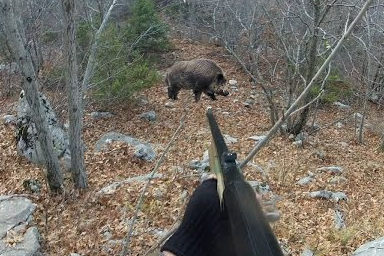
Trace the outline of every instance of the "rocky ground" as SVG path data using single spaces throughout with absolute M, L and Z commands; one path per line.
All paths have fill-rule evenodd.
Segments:
M 232 90 L 229 97 L 213 101 L 204 96 L 200 102 L 194 103 L 191 92 L 183 91 L 173 107 L 165 106 L 168 101 L 165 87 L 162 82 L 140 94 L 147 102 L 102 106 L 94 103 L 86 110 L 84 124 L 84 139 L 87 149 L 85 159 L 90 188 L 84 191 L 73 190 L 69 174 L 65 174 L 67 191 L 62 195 L 49 195 L 44 178 L 44 171 L 18 156 L 15 148 L 13 126 L 0 124 L 0 195 L 24 194 L 36 204 L 34 221 L 41 235 L 43 255 L 69 255 L 74 252 L 83 255 L 117 255 L 121 250 L 121 242 L 128 232 L 138 200 L 145 186 L 145 181 L 136 181 L 124 183 L 111 194 L 96 193 L 113 182 L 151 173 L 157 161 L 149 162 L 135 158 L 133 148 L 123 143 L 112 143 L 100 152 L 95 152 L 95 144 L 102 135 L 108 132 L 119 132 L 154 144 L 159 158 L 179 126 L 182 115 L 186 113 L 185 124 L 157 172 L 160 176 L 151 182 L 135 224 L 129 244 L 130 255 L 142 255 L 166 233 L 182 215 L 186 200 L 198 183 L 200 174 L 188 167 L 193 159 L 202 159 L 210 143 L 210 136 L 204 110 L 209 106 L 213 108 L 222 132 L 238 140 L 230 145 L 231 149 L 237 152 L 240 160 L 246 157 L 256 142 L 249 137 L 265 135 L 270 127 L 268 109 L 260 88 L 253 86 L 247 77 L 225 51 L 219 47 L 174 39 L 175 51 L 167 56 L 166 66 L 176 60 L 189 59 L 200 57 L 213 59 L 225 70 L 228 78 L 238 81 L 237 90 Z M 246 167 L 244 172 L 247 179 L 266 182 L 278 199 L 277 206 L 282 219 L 272 226 L 278 238 L 292 255 L 298 255 L 309 247 L 317 256 L 334 255 L 349 255 L 363 243 L 384 235 L 383 199 L 384 193 L 384 163 L 383 153 L 379 153 L 380 138 L 377 134 L 381 126 L 382 114 L 372 104 L 365 132 L 365 143 L 359 144 L 356 140 L 354 118 L 350 117 L 340 122 L 336 121 L 360 110 L 355 108 L 343 109 L 336 106 L 329 106 L 320 110 L 317 123 L 321 128 L 318 132 L 306 136 L 303 147 L 298 147 L 286 136 L 277 136 L 253 158 L 253 164 Z M 347 200 L 313 198 L 307 193 L 322 190 L 345 193 Z M 0 115 L 14 114 L 12 104 L 18 99 L 2 97 L 0 101 Z M 40 193 L 34 194 L 26 190 L 22 182 L 27 179 L 37 179 L 42 185 Z M 345 227 L 339 230 L 335 228 L 335 209 L 345 217 Z M 109 111 L 113 117 L 95 119 L 89 114 L 93 111 Z M 155 110 L 157 121 L 149 121 L 139 117 L 141 113 Z M 329 166 L 341 167 L 341 173 L 317 170 Z M 298 180 L 309 176 L 314 179 L 306 185 L 298 185 Z M 243 104 L 254 94 L 254 101 L 249 107 Z

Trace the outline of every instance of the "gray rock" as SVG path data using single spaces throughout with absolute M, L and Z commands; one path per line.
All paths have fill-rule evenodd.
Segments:
M 306 248 L 300 255 L 301 256 L 314 256 L 314 254 L 310 249 Z
M 238 141 L 237 139 L 232 137 L 229 135 L 223 134 L 224 139 L 227 144 L 231 144 L 239 142 Z
M 163 198 L 164 194 L 160 188 L 157 188 L 155 189 L 153 195 L 154 193 L 154 198 L 157 200 L 161 200 Z
M 315 154 L 315 156 L 322 160 L 325 160 L 326 155 L 324 151 L 322 150 L 316 150 L 314 154 Z
M 146 112 L 139 115 L 139 117 L 148 121 L 152 121 L 151 122 L 158 120 L 157 119 L 155 111 L 148 111 L 150 112 Z
M 334 223 L 335 221 L 335 227 L 338 231 L 339 230 L 346 228 L 344 217 L 341 211 L 336 209 L 335 212 Z
M 299 133 L 295 138 L 295 141 L 304 141 L 305 139 L 305 137 L 303 133 Z
M 17 226 L 21 223 L 29 222 L 30 217 L 34 211 L 36 207 L 36 205 L 32 203 L 29 199 L 23 197 L 11 196 L 0 196 L 0 238 L 2 238 L 6 235 L 7 231 L 12 229 Z
M 333 192 L 332 197 L 333 200 L 337 202 L 341 200 L 347 200 L 347 195 L 345 193 L 341 192 Z
M 255 100 L 254 99 L 248 98 L 243 104 L 245 107 L 249 108 L 253 105 L 255 104 Z
M 209 154 L 208 150 L 206 150 L 203 155 L 203 159 L 201 160 L 195 159 L 191 161 L 190 162 L 188 165 L 189 168 L 193 170 L 198 170 L 196 171 L 202 172 L 206 170 L 209 166 Z
M 109 112 L 104 112 L 94 111 L 96 112 L 91 112 L 90 116 L 95 119 L 107 118 L 114 117 L 112 116 L 114 115 Z
M 310 171 L 307 172 L 307 173 L 309 177 L 310 177 L 314 178 L 315 176 L 315 174 Z
M 357 112 L 355 113 L 353 114 L 355 115 L 353 115 L 355 119 L 360 120 L 363 118 L 363 115 Z
M 302 147 L 303 145 L 303 141 L 301 140 L 297 140 L 299 141 L 294 141 L 292 144 L 297 147 Z
M 150 144 L 139 144 L 135 146 L 135 156 L 146 161 L 151 162 L 156 158 L 156 154 L 154 150 Z
M 33 193 L 40 193 L 41 187 L 41 185 L 39 181 L 35 179 L 27 179 L 23 181 L 23 187 L 27 190 Z
M 104 232 L 102 235 L 105 240 L 108 240 L 112 238 L 112 233 L 107 231 L 108 232 Z
M 236 87 L 238 84 L 239 83 L 235 80 L 232 79 L 228 81 L 230 87 L 231 86 L 232 88 L 232 86 Z
M 346 105 L 340 102 L 334 102 L 333 105 L 334 105 L 341 109 L 350 109 L 350 106 L 348 105 Z
M 153 230 L 150 232 L 156 236 L 156 237 L 161 238 L 165 237 L 168 234 L 167 230 L 157 228 Z
M 332 198 L 332 194 L 334 194 L 330 191 L 323 190 L 321 191 L 314 191 L 309 193 L 309 196 L 313 198 L 330 199 Z
M 188 169 L 189 168 L 193 170 L 198 170 L 202 165 L 201 160 L 195 159 L 193 160 L 191 160 L 188 165 Z
M 317 169 L 317 171 L 322 172 L 329 172 L 333 174 L 338 174 L 338 175 L 343 173 L 343 169 L 342 167 L 334 166 L 329 166 L 327 167 L 322 167 Z
M 17 108 L 17 118 L 16 132 L 17 150 L 18 154 L 25 157 L 30 161 L 38 165 L 44 165 L 45 163 L 40 143 L 38 139 L 36 126 L 31 117 L 32 113 L 23 91 L 20 94 Z M 48 100 L 41 92 L 38 97 L 44 110 L 43 114 L 48 124 L 48 129 L 50 130 L 55 153 L 60 158 L 66 156 L 70 156 L 68 136 L 62 128 L 57 118 L 55 113 Z
M 26 230 L 26 231 L 21 242 L 14 244 L 16 245 L 11 247 L 5 246 L 5 242 L 1 241 L 0 242 L 4 245 L 0 245 L 0 248 L 6 248 L 2 252 L 1 249 L 0 250 L 0 255 L 3 256 L 38 256 L 43 255 L 39 252 L 40 248 L 40 242 L 39 244 L 40 237 L 39 233 L 36 227 L 31 227 Z
M 166 102 L 164 106 L 168 108 L 175 108 L 176 107 L 174 102 L 169 101 L 167 102 Z
M 384 236 L 373 241 L 367 243 L 359 247 L 351 256 L 384 256 Z
M 316 131 L 320 129 L 322 127 L 318 124 L 316 123 L 312 125 L 311 129 L 314 131 Z
M 257 141 L 257 142 L 262 140 L 266 138 L 266 136 L 264 135 L 259 136 L 255 135 L 257 136 L 252 136 L 248 138 L 255 141 Z
M 82 256 L 82 255 L 75 253 L 70 253 L 70 256 Z
M 314 179 L 312 177 L 308 176 L 306 177 L 305 177 L 301 179 L 297 182 L 297 184 L 302 185 L 306 185 L 313 181 Z
M 101 246 L 101 249 L 103 252 L 108 254 L 111 255 L 116 247 L 121 245 L 122 243 L 122 241 L 120 240 L 107 240 L 106 243 Z M 134 234 L 136 235 L 135 232 Z
M 251 186 L 252 188 L 256 190 L 260 193 L 262 194 L 270 192 L 272 192 L 272 191 L 268 184 L 262 182 L 256 181 L 248 181 L 248 182 Z
M 23 197 L 19 197 L 15 195 L 8 196 L 0 196 L 0 256 L 36 256 L 41 255 L 39 251 L 40 247 L 39 241 L 40 237 L 39 233 L 36 227 L 33 226 L 28 228 L 25 232 L 22 232 L 28 225 L 32 218 L 32 214 L 37 206 L 28 199 Z M 7 232 L 11 230 L 17 236 L 22 236 L 21 240 L 10 247 L 5 241 L 8 240 Z
M 11 115 L 4 115 L 3 118 L 3 120 L 5 124 L 9 124 L 16 125 L 17 121 L 17 118 L 15 116 Z
M 104 145 L 108 143 L 110 143 L 114 141 L 121 141 L 133 146 L 135 149 L 135 156 L 136 156 L 147 161 L 152 161 L 155 159 L 156 155 L 152 145 L 148 143 L 142 142 L 139 140 L 130 136 L 115 132 L 110 132 L 105 134 L 95 143 L 95 148 L 97 152 L 101 151 Z
M 336 125 L 337 128 L 340 129 L 344 126 L 343 123 L 339 122 L 337 122 Z
M 324 190 L 320 190 L 322 191 L 317 191 L 309 192 L 309 196 L 313 198 L 330 199 L 331 199 L 337 202 L 341 200 L 347 200 L 347 197 L 345 193 L 341 192 L 335 192 Z
M 370 92 L 368 96 L 368 99 L 373 102 L 375 103 L 379 103 L 382 100 L 383 96 L 382 94 L 377 92 L 371 91 Z

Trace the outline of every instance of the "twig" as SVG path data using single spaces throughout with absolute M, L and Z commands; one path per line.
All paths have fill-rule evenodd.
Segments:
M 181 116 L 179 125 L 169 142 L 167 146 L 159 159 L 156 164 L 149 176 L 148 182 L 146 183 L 144 188 L 141 194 L 138 202 L 136 206 L 133 218 L 128 232 L 122 242 L 123 247 L 120 256 L 126 256 L 128 252 L 128 247 L 130 240 L 132 236 L 134 225 L 136 221 L 138 214 L 139 211 L 144 200 L 144 196 L 150 184 L 150 182 L 152 178 L 163 162 L 167 153 L 172 145 L 173 145 L 181 131 L 184 126 L 187 113 L 187 106 L 186 102 L 183 105 L 185 106 L 183 115 Z M 190 97 L 187 97 L 186 101 L 187 101 Z

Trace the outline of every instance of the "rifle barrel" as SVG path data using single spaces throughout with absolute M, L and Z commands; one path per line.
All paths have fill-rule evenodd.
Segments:
M 279 243 L 272 230 L 257 199 L 254 191 L 248 182 L 247 183 L 239 170 L 236 163 L 236 153 L 229 151 L 218 125 L 215 119 L 211 108 L 208 108 L 206 112 L 213 139 L 213 145 L 216 149 L 221 168 L 219 168 L 223 176 L 224 184 L 223 200 L 228 212 L 229 220 L 231 228 L 231 234 L 234 242 L 236 254 L 238 256 L 283 256 Z

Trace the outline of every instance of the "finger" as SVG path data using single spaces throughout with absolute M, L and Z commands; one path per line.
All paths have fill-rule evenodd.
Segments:
M 211 173 L 203 173 L 200 179 L 200 183 L 201 183 L 205 181 L 211 179 L 216 179 L 216 175 Z

